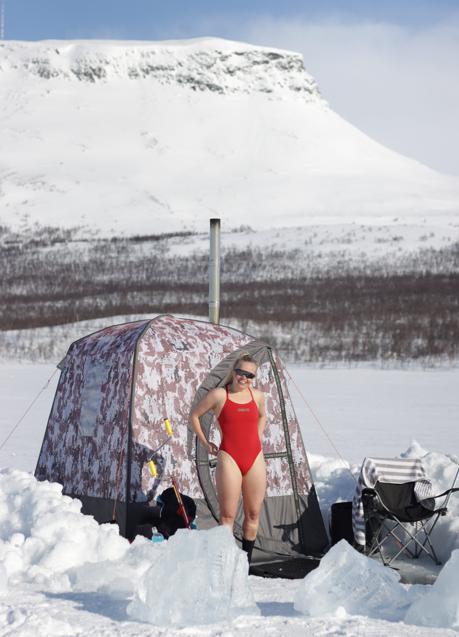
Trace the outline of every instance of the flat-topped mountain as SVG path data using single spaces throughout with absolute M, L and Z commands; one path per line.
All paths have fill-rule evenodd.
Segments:
M 425 219 L 441 225 L 454 223 L 459 209 L 459 179 L 442 175 L 377 143 L 335 114 L 320 95 L 316 82 L 304 69 L 302 57 L 296 53 L 216 39 L 202 39 L 179 42 L 39 41 L 0 43 L 0 224 L 19 229 L 30 229 L 34 224 L 81 228 L 81 234 L 132 235 L 207 229 L 208 217 L 221 216 L 226 228 L 248 225 L 259 228 L 356 221 L 386 223 L 396 218 L 419 223 Z
M 305 72 L 301 55 L 291 52 L 251 46 L 241 43 L 209 38 L 193 40 L 151 43 L 145 42 L 87 42 L 11 42 L 0 44 L 1 57 L 0 70 L 4 72 L 13 71 L 45 79 L 61 79 L 88 82 L 107 82 L 119 79 L 149 79 L 164 85 L 182 86 L 193 90 L 217 92 L 221 94 L 242 93 L 263 93 L 281 97 L 290 92 L 301 95 L 303 99 L 320 99 L 316 83 L 312 77 Z

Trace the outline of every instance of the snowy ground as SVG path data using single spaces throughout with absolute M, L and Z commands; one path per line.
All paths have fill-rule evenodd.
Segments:
M 9 468 L 0 472 L 0 636 L 13 636 L 96 635 L 183 635 L 208 637 L 240 635 L 345 635 L 457 635 L 458 584 L 457 567 L 445 573 L 443 592 L 428 586 L 403 586 L 397 582 L 384 583 L 385 593 L 373 608 L 363 601 L 358 610 L 346 608 L 335 585 L 314 582 L 313 591 L 322 585 L 320 599 L 324 609 L 313 599 L 306 581 L 271 580 L 233 575 L 238 587 L 249 586 L 255 603 L 251 611 L 232 620 L 225 617 L 210 624 L 195 623 L 182 627 L 141 623 L 126 612 L 129 602 L 138 593 L 140 584 L 152 591 L 159 578 L 168 578 L 159 565 L 148 585 L 148 568 L 165 549 L 143 540 L 130 545 L 117 536 L 113 527 L 100 527 L 78 513 L 74 502 L 61 497 L 58 489 L 37 483 L 23 471 L 33 471 L 58 377 L 57 373 L 0 452 L 0 466 Z M 355 484 L 348 466 L 354 473 L 365 455 L 398 455 L 403 452 L 424 454 L 427 448 L 426 464 L 438 487 L 447 487 L 457 466 L 459 449 L 458 418 L 459 414 L 458 369 L 438 370 L 325 369 L 289 366 L 290 374 L 314 413 L 306 406 L 291 381 L 291 390 L 309 455 L 324 516 L 333 501 L 350 498 Z M 0 364 L 2 411 L 0 417 L 0 444 L 56 369 L 49 364 Z M 354 577 L 353 587 L 364 598 L 361 564 L 340 549 L 331 563 L 330 583 Z M 440 523 L 437 539 L 446 559 L 459 545 L 459 501 L 451 504 L 451 516 Z M 168 584 L 175 604 L 184 592 L 183 580 L 175 579 Z M 434 607 L 434 625 L 454 626 L 456 630 L 429 627 L 428 609 Z M 197 584 L 196 566 L 191 565 L 182 576 Z M 340 460 L 320 427 L 324 429 L 345 461 Z M 400 609 L 388 602 L 395 597 L 400 600 Z M 157 599 L 157 607 L 164 607 L 164 600 Z M 410 606 L 412 616 L 404 616 Z M 371 578 L 385 577 L 378 572 Z

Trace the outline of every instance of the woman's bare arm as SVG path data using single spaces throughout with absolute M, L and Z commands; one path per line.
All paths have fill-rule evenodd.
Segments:
M 202 429 L 199 418 L 211 410 L 214 412 L 219 402 L 219 394 L 218 389 L 213 389 L 192 409 L 190 416 L 190 421 L 194 431 L 202 445 L 206 448 L 208 452 L 214 455 L 218 454 L 218 448 L 215 444 L 208 441 Z

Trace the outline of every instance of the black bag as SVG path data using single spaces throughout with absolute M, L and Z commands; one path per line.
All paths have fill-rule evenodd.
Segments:
M 174 534 L 180 528 L 185 528 L 186 524 L 180 512 L 180 506 L 174 489 L 171 487 L 165 490 L 156 499 L 157 504 L 161 507 L 161 518 L 156 526 L 159 532 L 167 538 Z M 196 514 L 196 505 L 193 499 L 186 495 L 180 493 L 184 507 L 190 522 L 194 521 Z
M 341 540 L 344 539 L 352 546 L 354 545 L 354 537 L 352 525 L 352 502 L 338 502 L 331 505 L 330 528 L 331 543 L 334 545 Z

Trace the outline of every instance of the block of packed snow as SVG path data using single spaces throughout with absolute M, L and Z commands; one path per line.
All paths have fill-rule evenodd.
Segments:
M 454 550 L 450 558 L 443 568 L 433 586 L 428 588 L 427 592 L 419 599 L 414 602 L 407 611 L 405 618 L 406 623 L 432 627 L 451 628 L 459 631 L 459 550 Z
M 128 607 L 128 614 L 134 619 L 149 622 L 157 625 L 180 626 L 226 621 L 243 614 L 259 615 L 259 611 L 249 586 L 247 556 L 237 546 L 229 528 L 220 526 L 210 530 L 196 531 L 180 530 L 166 543 L 161 560 L 153 565 L 140 580 L 133 600 Z
M 296 593 L 294 606 L 297 611 L 310 616 L 316 616 L 345 611 L 350 614 L 397 621 L 402 619 L 410 602 L 408 593 L 399 582 L 398 573 L 363 555 L 352 548 L 346 541 L 342 540 L 332 547 L 322 560 L 318 568 L 307 575 L 301 583 Z
M 457 474 L 458 466 L 457 459 L 451 456 L 437 452 L 430 452 L 425 449 L 416 441 L 412 441 L 407 450 L 401 454 L 401 458 L 422 458 L 422 463 L 426 473 L 433 486 L 433 493 L 439 494 L 457 485 Z M 451 495 L 447 502 L 448 515 L 440 517 L 430 537 L 438 557 L 444 564 L 449 560 L 453 551 L 459 548 L 459 493 Z M 441 508 L 446 500 L 439 498 L 436 502 L 436 507 Z

